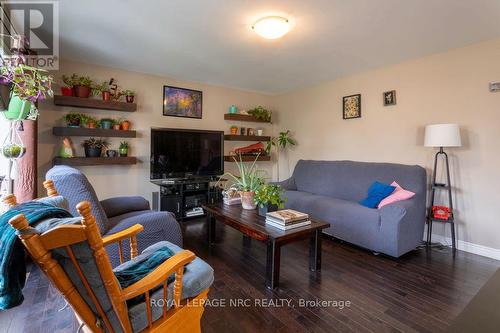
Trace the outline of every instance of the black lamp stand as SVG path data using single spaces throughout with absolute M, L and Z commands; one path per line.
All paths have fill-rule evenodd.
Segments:
M 440 222 L 450 224 L 451 228 L 452 244 L 452 248 L 455 252 L 456 248 L 456 241 L 454 220 L 453 209 L 453 205 L 451 187 L 450 173 L 449 166 L 448 155 L 444 152 L 443 147 L 440 147 L 440 151 L 436 153 L 434 161 L 434 167 L 432 181 L 432 187 L 430 205 L 427 218 L 428 228 L 427 239 L 427 243 L 428 247 L 431 243 L 432 235 L 432 230 L 433 222 Z M 434 205 L 435 195 L 435 191 L 438 189 L 443 189 L 448 191 L 448 198 L 449 202 L 450 214 L 449 218 L 446 220 L 434 218 L 432 208 Z M 437 167 L 438 161 L 440 154 L 444 157 L 446 169 L 447 184 L 440 183 L 436 183 L 437 171 Z

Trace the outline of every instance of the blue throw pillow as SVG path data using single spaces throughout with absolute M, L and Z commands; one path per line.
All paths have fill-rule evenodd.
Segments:
M 396 187 L 385 184 L 375 181 L 368 190 L 368 197 L 358 203 L 369 208 L 376 208 L 381 201 L 393 193 Z

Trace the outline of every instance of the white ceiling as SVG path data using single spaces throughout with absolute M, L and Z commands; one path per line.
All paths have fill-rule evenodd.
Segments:
M 60 19 L 61 57 L 70 59 L 176 78 L 270 93 L 280 93 L 384 65 L 390 64 L 500 36 L 500 0 L 265 0 L 84 0 L 60 0 Z M 280 40 L 270 41 L 257 36 L 250 28 L 251 23 L 265 14 L 282 14 L 290 18 L 294 25 L 290 33 Z

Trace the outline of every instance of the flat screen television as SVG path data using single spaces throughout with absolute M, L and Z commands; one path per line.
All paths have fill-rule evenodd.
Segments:
M 167 179 L 208 177 L 220 175 L 224 173 L 223 147 L 224 139 L 224 131 L 193 130 L 179 129 L 151 128 L 151 145 L 150 176 L 151 180 Z

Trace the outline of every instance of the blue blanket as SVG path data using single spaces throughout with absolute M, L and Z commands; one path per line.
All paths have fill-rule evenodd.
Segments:
M 22 244 L 16 235 L 16 231 L 7 223 L 11 218 L 19 214 L 24 214 L 30 225 L 33 226 L 42 221 L 51 218 L 62 218 L 73 217 L 68 211 L 42 202 L 31 201 L 16 206 L 0 216 L 0 310 L 8 309 L 20 305 L 23 301 L 22 288 L 24 287 L 26 276 L 26 267 L 24 250 Z

